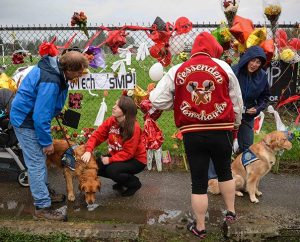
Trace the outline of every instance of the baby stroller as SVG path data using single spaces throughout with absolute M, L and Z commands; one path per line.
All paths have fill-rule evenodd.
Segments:
M 28 187 L 29 185 L 28 178 L 27 169 L 24 162 L 21 148 L 18 145 L 18 141 L 15 134 L 13 129 L 9 123 L 9 119 L 7 117 L 6 110 L 2 105 L 2 109 L 0 106 L 0 172 L 14 172 L 18 173 L 18 181 L 21 186 Z M 0 89 L 0 98 L 3 104 L 4 92 L 9 93 L 10 89 Z

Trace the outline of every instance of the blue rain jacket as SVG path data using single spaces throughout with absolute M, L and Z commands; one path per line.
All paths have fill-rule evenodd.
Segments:
M 261 68 L 260 68 L 255 72 L 251 74 L 248 72 L 247 67 L 249 61 L 255 58 L 259 58 L 262 62 L 262 67 L 266 61 L 266 56 L 262 48 L 258 46 L 253 46 L 248 49 L 245 54 L 241 56 L 240 60 L 237 65 L 233 66 L 233 70 L 238 79 L 240 86 L 243 100 L 245 108 L 248 109 L 254 107 L 256 108 L 257 112 L 255 115 L 252 115 L 244 113 L 243 115 L 243 119 L 249 121 L 253 120 L 259 113 L 267 107 L 269 101 L 270 91 L 266 72 Z
M 12 103 L 10 115 L 11 124 L 16 127 L 34 129 L 38 138 L 39 142 L 42 147 L 46 147 L 52 143 L 51 130 L 51 122 L 53 118 L 61 112 L 67 97 L 68 85 L 63 73 L 60 69 L 59 63 L 57 57 L 44 56 L 38 63 L 25 77 L 20 86 Z

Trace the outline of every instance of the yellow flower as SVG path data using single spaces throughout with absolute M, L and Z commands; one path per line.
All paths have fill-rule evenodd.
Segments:
M 295 56 L 295 52 L 292 50 L 288 48 L 286 49 L 284 49 L 280 54 L 280 59 L 285 62 L 289 62 L 293 60 Z
M 267 15 L 279 15 L 281 12 L 281 7 L 278 5 L 269 5 L 269 6 L 265 8 L 264 13 Z

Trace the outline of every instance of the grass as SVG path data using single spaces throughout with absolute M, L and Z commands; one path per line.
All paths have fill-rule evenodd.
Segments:
M 274 118 L 272 114 L 267 114 L 269 113 L 265 112 L 266 115 L 265 120 L 262 127 L 262 132 L 261 130 L 260 134 L 255 134 L 254 142 L 257 142 L 261 140 L 266 134 L 275 130 L 276 130 L 276 127 Z M 285 151 L 279 158 L 280 161 L 291 162 L 299 161 L 300 159 L 300 150 L 299 141 L 295 139 L 292 141 L 293 147 L 290 151 Z M 282 120 L 284 124 L 292 126 L 292 121 L 294 121 L 294 117 L 291 118 L 290 116 L 286 115 L 281 115 Z
M 77 130 L 68 127 L 68 133 L 71 134 L 75 132 L 79 133 L 85 127 L 96 127 L 93 125 L 103 97 L 103 90 L 93 90 L 92 92 L 99 95 L 96 97 L 91 95 L 86 91 L 76 91 L 83 94 L 83 99 L 81 102 L 82 109 L 75 110 L 81 113 L 81 119 Z M 174 123 L 173 112 L 163 112 L 161 117 L 156 121 L 163 132 L 164 136 L 164 142 L 162 146 L 163 150 L 169 150 L 172 156 L 179 156 L 183 150 L 178 148 L 178 141 L 173 139 L 172 136 L 177 130 Z M 136 69 L 137 84 L 145 90 L 151 81 L 148 74 L 149 68 L 157 61 L 150 57 L 147 57 L 144 61 L 139 62 L 132 58 L 132 63 L 130 67 Z M 298 141 L 293 141 L 293 146 L 292 150 L 284 152 L 284 154 L 279 157 L 280 162 L 292 164 L 300 160 L 300 150 Z M 261 133 L 255 136 L 255 142 L 261 140 L 264 135 L 274 130 L 276 130 L 274 117 L 265 112 L 266 116 Z M 110 117 L 112 108 L 118 98 L 121 94 L 121 90 L 109 90 L 108 95 L 105 99 L 108 108 L 108 112 L 106 113 L 105 118 Z M 295 114 L 286 111 L 284 114 L 280 114 L 285 124 L 290 125 L 295 119 Z M 9 75 L 12 75 L 17 68 L 21 66 L 27 65 L 32 63 L 26 63 L 21 65 L 9 65 L 5 72 Z M 117 55 L 106 55 L 106 63 L 108 67 L 112 65 L 113 62 L 120 59 Z M 140 110 L 137 117 L 142 128 L 144 123 L 143 114 Z M 176 64 L 180 62 L 179 57 L 175 56 L 172 59 L 172 63 Z M 101 151 L 106 152 L 106 145 L 102 145 L 99 149 Z M 102 68 L 90 70 L 96 73 L 102 70 L 100 69 Z M 38 61 L 38 57 L 33 57 L 33 64 Z M 111 68 L 108 68 L 103 72 L 112 72 Z M 52 125 L 57 125 L 56 121 L 54 120 Z M 68 106 L 68 99 L 65 106 Z M 8 62 L 10 57 L 6 57 Z M 75 91 L 71 91 L 73 94 Z
M 3 242 L 102 242 L 106 241 L 115 242 L 129 242 L 125 240 L 116 239 L 102 240 L 90 238 L 83 239 L 73 238 L 65 234 L 61 233 L 55 233 L 48 235 L 39 235 L 27 233 L 11 231 L 5 228 L 0 228 L 0 241 Z M 139 238 L 135 242 L 159 242 L 163 241 L 168 242 L 176 242 L 195 241 L 199 240 L 196 237 L 185 230 L 174 229 L 167 226 L 146 226 L 141 227 Z M 217 231 L 211 231 L 206 238 L 205 241 L 210 242 L 221 241 L 225 241 L 221 233 Z
M 61 233 L 57 233 L 49 235 L 38 235 L 26 233 L 19 232 L 15 232 L 11 231 L 6 228 L 0 228 L 0 241 L 3 242 L 84 242 L 83 240 L 77 239 L 72 238 L 66 235 Z

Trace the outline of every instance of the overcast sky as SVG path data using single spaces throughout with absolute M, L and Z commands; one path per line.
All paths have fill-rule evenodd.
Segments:
M 193 23 L 199 22 L 200 23 L 205 22 L 218 23 L 225 18 L 221 8 L 220 0 L 50 0 L 0 0 L 1 11 L 0 18 L 0 25 L 26 25 L 39 24 L 43 25 L 56 24 L 63 25 L 70 24 L 70 19 L 74 12 L 84 11 L 88 18 L 88 22 L 94 26 L 97 24 L 111 25 L 136 24 L 142 25 L 143 23 L 147 24 L 153 22 L 156 16 L 160 16 L 164 21 L 174 22 L 178 17 L 185 16 L 189 18 Z M 240 0 L 240 6 L 237 14 L 246 18 L 250 18 L 254 23 L 263 22 L 266 20 L 263 13 L 263 0 Z M 300 0 L 281 0 L 282 13 L 279 22 L 293 23 L 300 22 L 299 11 L 300 13 Z

